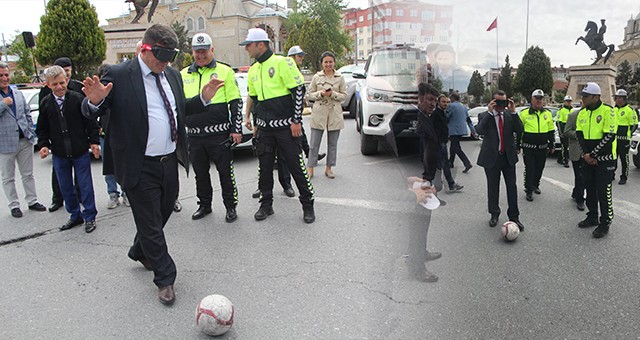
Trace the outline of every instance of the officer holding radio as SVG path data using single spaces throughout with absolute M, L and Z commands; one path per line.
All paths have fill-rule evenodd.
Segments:
M 224 80 L 224 86 L 215 95 L 203 111 L 194 112 L 188 108 L 186 112 L 187 133 L 189 141 L 190 158 L 194 169 L 196 180 L 196 191 L 199 207 L 192 216 L 192 220 L 198 220 L 212 212 L 212 206 L 213 192 L 209 170 L 211 161 L 216 165 L 222 189 L 222 196 L 226 211 L 225 220 L 230 223 L 237 219 L 236 207 L 238 200 L 238 196 L 233 164 L 232 144 L 241 142 L 242 134 L 242 102 L 240 92 L 236 82 L 233 69 L 227 65 L 215 60 L 211 37 L 205 33 L 197 33 L 192 40 L 192 46 L 194 58 L 194 63 L 181 71 L 186 99 L 200 95 L 201 89 L 213 78 Z

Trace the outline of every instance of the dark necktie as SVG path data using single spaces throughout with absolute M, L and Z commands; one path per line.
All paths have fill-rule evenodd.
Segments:
M 64 97 L 55 97 L 57 104 L 60 110 L 61 113 L 63 110 L 64 101 Z
M 503 125 L 503 121 L 502 114 L 500 113 L 498 113 L 498 124 L 499 132 L 500 146 L 499 151 L 502 153 L 504 153 L 504 142 Z
M 152 72 L 151 73 L 155 78 L 157 87 L 162 98 L 164 103 L 165 108 L 168 114 L 169 118 L 171 133 L 171 140 L 175 142 L 177 139 L 177 132 L 176 123 L 173 111 L 169 100 L 162 86 L 160 79 L 159 74 Z

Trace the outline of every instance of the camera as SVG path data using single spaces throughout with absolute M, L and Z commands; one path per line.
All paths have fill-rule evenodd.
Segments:
M 499 107 L 507 107 L 509 103 L 509 101 L 507 100 L 496 100 L 495 103 L 496 103 L 495 105 Z

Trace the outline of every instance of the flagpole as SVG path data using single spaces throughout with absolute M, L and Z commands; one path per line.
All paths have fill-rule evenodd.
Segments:
M 499 65 L 498 42 L 499 41 L 498 36 L 499 27 L 496 24 L 496 53 L 497 69 L 499 73 L 498 74 L 498 89 L 499 89 L 500 71 Z M 496 19 L 497 21 L 497 18 Z

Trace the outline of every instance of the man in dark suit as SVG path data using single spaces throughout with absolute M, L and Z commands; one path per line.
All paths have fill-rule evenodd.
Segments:
M 178 191 L 178 161 L 188 170 L 189 164 L 184 116 L 186 107 L 201 110 L 224 83 L 214 77 L 198 96 L 185 101 L 180 72 L 166 66 L 178 55 L 178 38 L 171 28 L 164 25 L 156 24 L 145 30 L 141 53 L 134 59 L 106 68 L 101 79 L 96 76 L 84 80 L 84 89 L 87 97 L 83 103 L 83 115 L 94 118 L 110 111 L 109 127 L 106 136 L 113 161 L 114 175 L 127 193 L 136 225 L 137 232 L 128 254 L 133 261 L 139 261 L 148 269 L 154 271 L 154 282 L 159 289 L 158 296 L 161 302 L 168 305 L 175 301 L 174 284 L 177 274 L 175 263 L 169 254 L 163 230 L 172 212 Z
M 67 57 L 59 57 L 54 62 L 54 66 L 61 66 L 65 72 L 67 83 L 67 90 L 69 90 L 77 93 L 84 97 L 84 93 L 82 90 L 83 84 L 79 81 L 71 78 L 73 71 L 73 65 L 71 59 Z M 50 213 L 56 211 L 63 206 L 64 202 L 63 197 L 54 168 L 52 167 L 51 181 L 52 193 L 52 202 L 48 209 Z M 47 85 L 40 90 L 38 103 L 41 103 L 42 101 L 47 95 L 52 93 L 52 91 Z M 77 195 L 79 200 L 81 201 L 80 186 L 76 178 L 75 185 L 78 190 Z
M 499 206 L 500 178 L 502 172 L 506 185 L 508 208 L 507 213 L 510 221 L 516 222 L 522 232 L 525 228 L 520 221 L 517 200 L 516 173 L 516 165 L 520 151 L 520 140 L 523 132 L 522 123 L 515 113 L 515 105 L 513 101 L 508 99 L 504 91 L 498 90 L 493 94 L 493 99 L 488 105 L 488 113 L 481 119 L 476 127 L 477 133 L 484 136 L 477 163 L 484 168 L 487 180 L 488 210 L 491 215 L 489 223 L 490 228 L 496 226 L 501 211 Z

